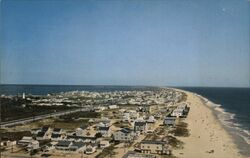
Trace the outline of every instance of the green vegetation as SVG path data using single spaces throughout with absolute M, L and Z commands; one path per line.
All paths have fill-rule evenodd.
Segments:
M 116 127 L 121 128 L 130 128 L 131 127 L 130 123 L 126 122 L 119 121 L 117 123 L 116 121 L 113 125 Z
M 48 126 L 54 128 L 60 128 L 68 130 L 74 130 L 79 127 L 86 126 L 88 125 L 88 119 L 82 120 L 67 121 L 53 118 L 48 118 L 50 119 L 46 119 L 32 122 L 23 126 L 25 126 L 25 128 L 29 128 L 31 129 L 35 128 L 39 128 L 43 126 Z M 22 128 L 23 124 L 22 126 L 19 128 Z M 18 126 L 17 127 L 18 129 Z
M 102 134 L 100 133 L 96 133 L 95 136 L 97 138 L 101 138 L 102 136 Z
M 183 102 L 185 102 L 187 99 L 187 94 L 186 93 L 182 93 L 182 96 L 180 100 L 178 100 L 178 103 Z
M 19 132 L 1 132 L 0 135 L 2 140 L 6 139 L 9 140 L 19 140 L 24 136 L 32 136 L 31 132 L 29 131 L 21 131 Z
M 111 156 L 115 154 L 114 149 L 115 149 L 114 145 L 112 145 L 106 148 L 104 148 L 102 152 L 95 156 L 95 158 L 104 158 L 108 156 L 109 154 Z
M 64 120 L 66 121 L 70 121 L 81 118 L 96 118 L 100 117 L 100 113 L 95 112 L 83 111 L 78 111 L 80 112 L 73 113 L 66 115 L 60 116 L 59 118 Z
M 161 155 L 160 158 L 178 158 L 176 156 L 172 155 Z
M 31 105 L 31 101 L 22 99 L 17 97 L 12 99 L 6 98 L 0 98 L 1 106 L 1 117 L 2 121 L 7 121 L 19 119 L 36 116 L 39 115 L 52 113 L 56 112 L 69 110 L 71 109 L 75 109 L 75 107 L 69 107 L 65 105 L 59 106 L 41 106 Z
M 69 130 L 73 130 L 77 128 L 82 126 L 86 126 L 88 123 L 88 119 L 76 121 L 68 121 L 56 119 L 54 121 L 49 124 L 52 127 L 61 128 Z
M 174 136 L 178 136 L 187 137 L 191 134 L 189 134 L 189 130 L 187 128 L 187 125 L 188 127 L 187 123 L 181 122 L 175 125 L 177 126 L 173 129 L 168 132 L 174 134 Z
M 172 136 L 167 136 L 165 137 L 168 141 L 169 145 L 170 145 L 174 148 L 178 149 L 179 148 L 183 148 L 184 143 L 176 138 Z

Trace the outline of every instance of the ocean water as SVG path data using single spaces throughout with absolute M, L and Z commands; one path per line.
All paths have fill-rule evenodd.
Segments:
M 207 105 L 213 109 L 216 116 L 224 126 L 235 139 L 235 141 L 242 153 L 250 157 L 250 88 L 215 88 L 193 87 L 183 87 L 179 89 L 181 89 L 193 92 L 198 94 L 208 99 Z

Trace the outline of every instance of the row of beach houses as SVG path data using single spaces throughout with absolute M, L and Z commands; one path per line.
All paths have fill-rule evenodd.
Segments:
M 146 118 L 140 118 L 139 112 L 141 111 L 145 112 L 145 111 L 149 112 L 151 109 L 142 109 L 144 108 L 139 106 L 137 110 L 125 110 L 121 109 L 119 110 L 122 115 L 121 121 L 130 123 L 133 128 L 122 128 L 115 130 L 115 131 L 111 129 L 112 124 L 110 119 L 106 118 L 102 118 L 99 122 L 94 124 L 95 128 L 95 135 L 88 135 L 89 127 L 80 127 L 70 132 L 60 128 L 52 128 L 48 126 L 43 127 L 38 129 L 32 129 L 31 132 L 36 137 L 25 136 L 17 142 L 18 145 L 25 146 L 28 151 L 34 150 L 38 150 L 42 149 L 44 151 L 56 150 L 61 151 L 76 152 L 88 154 L 93 154 L 98 149 L 102 149 L 110 146 L 112 142 L 120 142 L 131 143 L 138 138 L 139 135 L 147 133 L 153 133 L 154 127 L 155 122 L 158 117 L 152 115 Z M 141 153 L 148 154 L 167 154 L 169 151 L 167 147 L 168 146 L 168 142 L 161 140 L 142 140 L 139 144 L 139 149 Z M 189 108 L 187 103 L 181 103 L 170 112 L 163 120 L 163 124 L 167 126 L 174 126 L 177 117 L 186 117 L 188 113 Z M 108 109 L 118 109 L 118 106 L 112 106 Z M 44 145 L 40 143 L 45 141 L 48 140 L 50 141 Z M 94 122 L 93 120 L 90 122 Z

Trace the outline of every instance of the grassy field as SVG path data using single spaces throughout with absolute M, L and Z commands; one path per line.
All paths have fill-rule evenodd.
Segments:
M 95 112 L 83 111 L 79 111 L 81 112 L 71 113 L 73 114 L 64 115 L 59 117 L 60 119 L 64 119 L 66 122 L 66 120 L 70 121 L 81 118 L 99 118 L 101 116 L 100 113 Z
M 111 156 L 115 154 L 114 149 L 115 149 L 114 145 L 109 146 L 111 147 L 104 148 L 102 152 L 95 156 L 97 157 L 94 158 L 104 158 L 108 156 Z
M 71 109 L 75 109 L 75 107 L 69 107 L 64 105 L 60 106 L 41 106 L 31 105 L 31 102 L 27 100 L 19 99 L 21 98 L 12 99 L 4 98 L 0 98 L 1 106 L 1 117 L 2 121 L 7 121 L 20 119 L 24 118 L 31 117 L 39 115 L 52 113 L 56 112 L 69 110 Z

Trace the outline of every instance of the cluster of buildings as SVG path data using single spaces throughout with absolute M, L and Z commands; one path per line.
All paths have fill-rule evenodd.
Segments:
M 144 91 L 122 91 L 100 92 L 78 91 L 67 92 L 56 94 L 44 96 L 29 96 L 23 97 L 27 100 L 31 101 L 30 105 L 41 106 L 65 106 L 80 107 L 88 105 L 140 105 L 144 105 L 163 104 L 167 102 L 175 102 L 179 100 L 182 95 L 182 93 L 174 91 L 170 89 L 161 89 L 159 88 L 158 90 Z
M 54 128 L 46 126 L 36 129 L 31 129 L 32 136 L 25 136 L 16 142 L 17 145 L 24 146 L 28 151 L 37 150 L 41 150 L 45 152 L 49 152 L 55 150 L 59 152 L 61 151 L 83 153 L 89 155 L 108 147 L 117 143 L 127 143 L 131 144 L 135 143 L 139 144 L 133 149 L 140 152 L 129 152 L 123 156 L 131 157 L 131 155 L 136 155 L 140 157 L 153 157 L 155 156 L 150 154 L 156 154 L 161 155 L 170 153 L 168 141 L 163 139 L 159 140 L 152 140 L 142 139 L 148 134 L 153 134 L 156 128 L 162 123 L 167 126 L 174 125 L 177 117 L 184 117 L 188 114 L 189 108 L 187 103 L 178 103 L 182 97 L 182 93 L 167 89 L 163 89 L 156 91 L 126 91 L 104 92 L 70 92 L 47 96 L 47 98 L 32 100 L 32 102 L 42 106 L 52 102 L 56 103 L 55 106 L 67 103 L 75 104 L 78 102 L 82 102 L 78 106 L 88 104 L 95 112 L 112 111 L 118 114 L 118 118 L 114 119 L 102 117 L 101 119 L 89 119 L 88 124 L 77 128 L 73 131 L 70 131 L 59 128 Z M 128 126 L 122 126 L 116 127 L 114 123 L 125 124 Z M 132 108 L 122 108 L 126 105 L 133 105 Z M 163 109 L 159 108 L 155 108 L 159 105 L 163 105 Z
M 187 117 L 188 113 L 190 109 L 190 106 L 189 108 L 188 103 L 184 102 L 179 104 L 171 111 L 169 112 L 171 113 L 167 113 L 169 114 L 165 117 L 164 122 L 164 124 L 168 126 L 174 126 L 176 122 L 176 119 L 179 118 L 183 118 Z
M 62 151 L 75 152 L 83 153 L 87 154 L 91 154 L 95 152 L 97 148 L 104 148 L 110 146 L 109 141 L 102 140 L 101 138 L 97 138 L 96 136 L 86 134 L 86 129 L 81 128 L 77 128 L 74 132 L 69 132 L 60 128 L 53 128 L 46 126 L 45 126 L 39 129 L 34 129 L 32 130 L 33 134 L 34 135 L 29 137 L 25 136 L 20 140 L 17 143 L 17 145 L 20 145 L 26 148 L 28 151 L 33 150 L 41 150 L 47 152 L 54 150 Z M 40 142 L 42 142 L 46 141 L 48 142 L 44 145 L 41 145 Z

